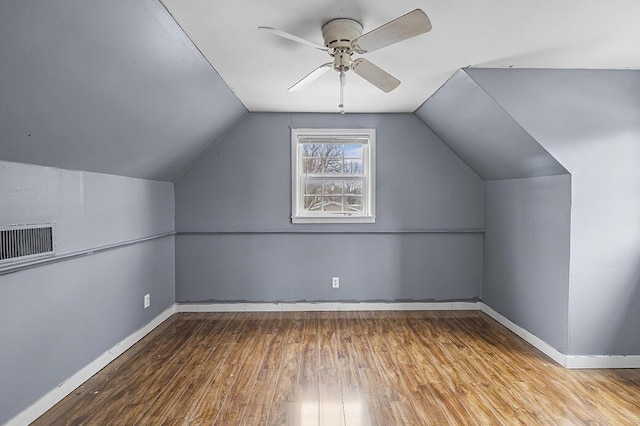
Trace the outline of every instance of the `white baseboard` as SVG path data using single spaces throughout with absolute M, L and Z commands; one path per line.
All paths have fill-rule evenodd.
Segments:
M 7 426 L 20 426 L 29 424 L 35 420 L 60 401 L 95 374 L 149 333 L 176 312 L 175 305 L 172 305 L 144 326 L 118 343 L 99 357 L 70 377 L 6 423 Z
M 394 311 L 429 310 L 480 310 L 479 303 L 475 302 L 316 302 L 286 302 L 281 303 L 226 303 L 194 304 L 182 303 L 176 304 L 176 312 L 255 312 L 288 311 L 294 312 L 303 311 Z
M 484 303 L 480 303 L 482 311 L 497 321 L 511 331 L 526 341 L 562 366 L 566 367 L 566 355 L 562 353 L 541 339 L 511 321 Z
M 581 355 L 567 355 L 565 367 L 569 369 L 628 369 L 626 368 L 636 369 L 640 368 L 640 355 L 630 355 L 626 356 L 616 355 L 599 355 L 595 356 Z
M 562 366 L 568 369 L 609 369 L 640 368 L 640 355 L 630 355 L 626 356 L 614 355 L 567 355 L 562 353 L 541 339 L 514 323 L 485 304 L 479 303 L 481 310 L 487 314 L 549 357 Z

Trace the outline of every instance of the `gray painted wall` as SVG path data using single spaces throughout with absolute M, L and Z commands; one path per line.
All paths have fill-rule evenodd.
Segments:
M 568 350 L 570 209 L 571 205 L 571 177 L 567 175 L 554 176 L 494 181 L 487 181 L 484 185 L 484 209 L 485 227 L 482 296 L 483 302 L 565 354 Z
M 482 181 L 417 118 L 410 114 L 375 115 L 299 114 L 251 113 L 203 156 L 176 185 L 176 222 L 178 232 L 224 232 L 224 235 L 180 235 L 177 240 L 176 265 L 176 301 L 239 300 L 263 301 L 322 300 L 430 300 L 471 299 L 480 295 L 481 234 L 459 234 L 397 233 L 418 230 L 468 230 L 482 228 Z M 342 225 L 291 225 L 291 161 L 290 127 L 377 128 L 377 220 L 376 224 Z M 342 284 L 339 290 L 330 291 L 330 280 L 333 275 L 341 276 Z
M 470 169 L 419 120 L 413 114 L 386 114 L 382 115 L 362 114 L 308 114 L 250 113 L 216 145 L 200 158 L 176 184 L 176 226 L 178 231 L 207 231 L 211 232 L 264 231 L 399 231 L 433 229 L 480 229 L 482 225 L 482 183 L 475 173 Z M 291 128 L 376 128 L 377 132 L 377 216 L 375 224 L 347 225 L 304 225 L 291 223 Z
M 530 135 L 463 70 L 458 70 L 446 83 L 419 108 L 414 113 L 431 129 L 484 180 L 513 179 L 517 178 L 566 174 L 566 170 Z
M 470 300 L 479 298 L 480 290 L 482 239 L 481 234 L 321 234 L 276 234 L 263 233 L 259 234 L 205 235 L 178 235 L 176 243 L 176 270 L 177 278 L 176 299 L 180 302 L 223 301 L 280 301 L 284 302 L 305 301 L 379 301 Z M 340 276 L 340 289 L 331 288 L 331 276 Z
M 172 183 L 131 178 L 0 161 L 0 226 L 6 225 L 42 223 L 52 223 L 55 228 L 56 251 L 60 254 L 107 245 L 174 231 L 174 191 Z
M 637 164 L 640 154 L 640 71 L 467 69 L 469 75 L 572 174 L 571 242 L 568 354 L 608 355 L 640 354 L 640 246 L 640 169 Z
M 2 346 L 0 353 L 0 423 L 7 421 L 170 306 L 175 300 L 174 236 L 170 236 L 6 274 L 0 276 L 0 339 Z M 55 224 L 57 246 L 59 254 L 93 249 L 97 247 L 174 231 L 174 208 L 173 183 L 160 182 L 6 162 L 0 162 L 0 225 L 46 222 Z M 143 310 L 143 295 L 151 293 L 151 308 Z
M 0 140 L 0 160 L 21 162 L 160 180 L 175 180 L 202 151 L 217 139 L 246 112 L 245 108 L 195 47 L 158 0 L 127 1 L 29 0 L 3 0 L 0 4 Z

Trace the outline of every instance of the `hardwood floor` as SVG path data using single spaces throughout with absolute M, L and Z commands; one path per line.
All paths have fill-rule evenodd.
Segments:
M 583 424 L 640 425 L 640 370 L 565 370 L 481 312 L 311 312 L 176 314 L 37 420 L 34 425 L 134 425 L 218 424 L 223 425 L 347 425 L 544 424 Z

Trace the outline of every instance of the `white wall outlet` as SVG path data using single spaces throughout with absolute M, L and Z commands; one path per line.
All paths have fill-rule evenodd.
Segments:
M 332 288 L 339 288 L 339 277 L 332 277 Z
M 145 309 L 149 307 L 150 305 L 150 294 L 146 294 L 144 297 L 144 307 Z

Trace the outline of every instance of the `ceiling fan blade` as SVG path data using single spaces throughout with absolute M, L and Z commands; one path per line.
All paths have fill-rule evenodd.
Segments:
M 322 65 L 317 68 L 307 75 L 302 79 L 289 88 L 288 91 L 296 91 L 302 89 L 307 86 L 313 82 L 333 67 L 333 63 L 330 62 Z
M 263 26 L 259 26 L 258 28 L 264 30 L 281 37 L 321 50 L 327 51 L 328 49 L 321 45 L 307 40 L 292 34 L 270 27 Z
M 416 9 L 392 21 L 357 38 L 352 41 L 352 49 L 356 52 L 361 54 L 373 51 L 387 46 L 416 36 L 427 32 L 431 30 L 432 26 L 430 21 L 426 14 L 420 9 Z
M 359 58 L 353 62 L 352 69 L 354 72 L 381 90 L 387 93 L 399 86 L 400 81 L 388 73 L 364 58 Z

